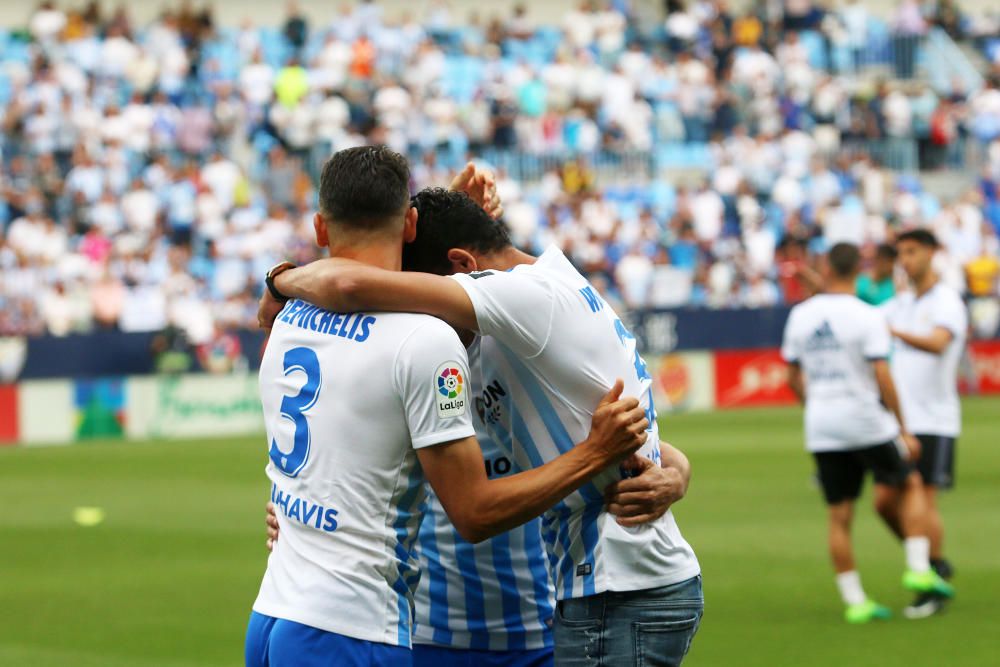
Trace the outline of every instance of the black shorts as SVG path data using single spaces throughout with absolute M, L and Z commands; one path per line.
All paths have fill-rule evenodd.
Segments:
M 876 483 L 899 487 L 903 485 L 913 469 L 912 465 L 904 456 L 902 452 L 903 444 L 891 441 L 878 445 L 850 450 L 814 452 L 818 470 L 818 476 L 826 502 L 830 505 L 857 498 L 860 494 L 865 475 L 868 470 L 872 471 Z
M 921 445 L 921 455 L 916 464 L 917 469 L 925 485 L 948 490 L 954 486 L 954 463 L 956 439 L 950 436 L 926 435 L 916 435 Z

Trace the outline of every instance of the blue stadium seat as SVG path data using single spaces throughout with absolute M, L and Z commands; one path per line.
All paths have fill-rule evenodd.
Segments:
M 672 183 L 664 179 L 657 179 L 650 183 L 646 190 L 647 203 L 653 210 L 656 215 L 664 217 L 671 216 L 675 212 L 676 204 L 676 191 Z
M 818 32 L 811 30 L 806 30 L 799 33 L 799 39 L 807 51 L 810 65 L 815 68 L 823 68 L 827 67 L 824 42 L 822 37 Z
M 921 215 L 926 222 L 932 220 L 940 213 L 941 207 L 940 202 L 937 197 L 928 192 L 924 192 L 920 196 Z

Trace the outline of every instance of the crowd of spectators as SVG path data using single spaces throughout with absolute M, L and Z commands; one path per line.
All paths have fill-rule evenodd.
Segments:
M 65 334 L 97 328 L 180 332 L 191 342 L 228 350 L 225 331 L 252 325 L 264 270 L 283 258 L 303 263 L 317 256 L 312 234 L 315 167 L 332 150 L 367 142 L 384 143 L 413 157 L 413 188 L 442 184 L 467 155 L 566 155 L 532 183 L 499 167 L 499 185 L 515 240 L 528 249 L 555 243 L 628 309 L 653 306 L 756 307 L 795 302 L 806 294 L 798 274 L 831 241 L 850 239 L 872 248 L 906 225 L 931 225 L 945 243 L 941 270 L 964 290 L 964 266 L 996 255 L 1000 215 L 1000 92 L 994 77 L 980 90 L 937 93 L 920 81 L 883 80 L 862 75 L 867 29 L 877 24 L 859 0 L 825 14 L 806 1 L 733 15 L 723 2 L 668 3 L 666 21 L 654 30 L 642 30 L 624 2 L 583 2 L 557 26 L 535 26 L 524 6 L 507 18 L 455 17 L 446 2 L 433 3 L 426 16 L 385 17 L 376 1 L 344 6 L 328 25 L 312 25 L 291 2 L 282 28 L 217 26 L 209 9 L 185 3 L 146 26 L 133 25 L 125 8 L 105 15 L 96 1 L 74 11 L 43 1 L 22 33 L 0 33 L 0 334 Z M 980 183 L 946 202 L 922 191 L 918 180 L 887 170 L 869 146 L 918 141 L 923 167 L 960 164 L 963 138 L 971 138 L 983 162 Z M 619 186 L 595 175 L 591 156 L 682 152 L 685 144 L 705 146 L 699 171 L 669 177 L 656 167 L 619 174 Z M 937 19 L 904 0 L 891 33 L 895 38 Z

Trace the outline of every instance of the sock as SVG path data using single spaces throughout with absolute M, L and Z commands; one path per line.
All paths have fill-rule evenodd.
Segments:
M 863 590 L 859 573 L 855 570 L 841 573 L 836 575 L 836 581 L 843 600 L 848 606 L 864 603 L 867 598 Z
M 923 536 L 919 537 L 907 537 L 904 541 L 904 547 L 907 569 L 917 572 L 925 572 L 930 570 L 930 563 L 929 559 L 930 545 L 929 538 Z

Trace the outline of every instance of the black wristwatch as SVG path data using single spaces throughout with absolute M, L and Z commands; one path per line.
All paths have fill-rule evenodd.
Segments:
M 297 267 L 295 264 L 286 261 L 278 264 L 269 269 L 265 278 L 265 285 L 273 298 L 277 301 L 283 303 L 288 301 L 290 297 L 283 294 L 276 288 L 274 280 L 279 274 L 289 269 Z

